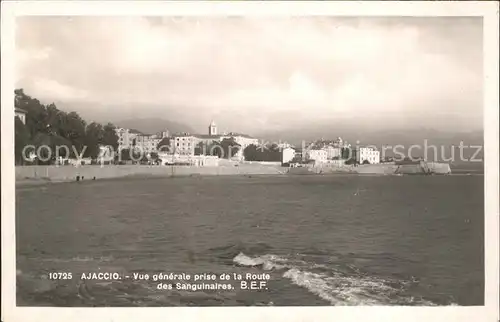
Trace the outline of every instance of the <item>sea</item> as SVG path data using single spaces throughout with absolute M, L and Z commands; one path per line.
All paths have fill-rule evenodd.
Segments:
M 127 178 L 16 187 L 16 278 L 17 306 L 107 307 L 222 306 L 344 306 L 367 305 L 411 306 L 484 305 L 484 180 L 482 172 L 458 171 L 458 175 L 434 176 L 308 175 L 244 176 L 204 176 L 157 178 Z

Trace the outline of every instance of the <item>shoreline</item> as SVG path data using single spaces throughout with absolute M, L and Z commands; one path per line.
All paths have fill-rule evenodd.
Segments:
M 76 181 L 76 179 L 64 179 L 38 178 L 28 178 L 16 179 L 15 183 L 16 187 L 23 187 L 47 185 L 65 183 L 81 183 L 109 181 L 126 180 L 164 179 L 191 178 L 218 177 L 238 177 L 242 178 L 245 177 L 249 178 L 270 177 L 288 177 L 292 176 L 296 177 L 309 176 L 341 176 L 364 175 L 364 174 L 342 172 L 321 173 L 316 173 L 312 172 L 305 174 L 296 174 L 284 172 L 268 173 L 263 172 L 259 173 L 255 172 L 251 173 L 233 173 L 213 174 L 187 173 L 174 175 L 168 174 L 147 174 L 143 173 L 126 175 L 113 177 L 96 177 L 95 180 L 86 178 L 82 180 Z M 376 176 L 381 176 L 378 174 L 372 174 Z
M 173 178 L 182 177 L 227 176 L 268 176 L 283 175 L 287 173 L 284 167 L 255 165 L 249 166 L 195 167 L 181 166 L 168 167 L 162 166 L 118 166 L 112 165 L 103 167 L 99 166 L 84 166 L 80 167 L 64 166 L 27 166 L 14 168 L 16 172 L 15 181 L 16 186 L 33 186 L 60 183 L 98 181 L 113 179 Z
M 412 173 L 403 174 L 384 171 L 380 172 L 346 171 L 346 169 L 337 169 L 333 168 L 328 171 L 323 171 L 326 169 L 314 169 L 310 170 L 303 168 L 303 171 L 295 173 L 288 168 L 267 165 L 261 166 L 225 167 L 209 167 L 205 168 L 181 166 L 177 168 L 157 166 L 141 166 L 134 168 L 128 167 L 124 169 L 119 166 L 108 166 L 104 167 L 96 166 L 79 167 L 63 166 L 57 167 L 41 166 L 30 166 L 30 173 L 26 173 L 26 167 L 16 167 L 16 172 L 15 187 L 21 187 L 38 186 L 65 183 L 86 183 L 90 181 L 123 180 L 136 179 L 141 180 L 150 178 L 155 179 L 165 178 L 166 179 L 221 176 L 232 177 L 246 177 L 251 178 L 255 177 L 296 176 L 389 176 L 420 176 L 424 174 Z M 465 176 L 470 175 L 485 175 L 482 173 L 460 173 L 450 174 L 451 175 Z M 84 177 L 84 179 L 76 180 L 77 176 Z M 442 174 L 430 174 L 433 175 L 444 175 Z M 39 173 L 46 175 L 35 175 Z

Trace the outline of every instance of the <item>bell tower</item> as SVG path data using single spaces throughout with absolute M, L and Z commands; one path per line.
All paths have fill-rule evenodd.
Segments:
M 209 126 L 209 132 L 208 134 L 212 136 L 217 135 L 217 127 L 214 121 L 212 119 L 212 121 Z

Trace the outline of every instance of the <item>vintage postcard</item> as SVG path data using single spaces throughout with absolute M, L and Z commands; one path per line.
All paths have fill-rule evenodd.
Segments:
M 498 2 L 91 2 L 28 2 L 2 2 L 2 321 L 51 321 L 157 319 L 181 320 L 386 321 L 497 321 L 499 304 L 498 189 Z

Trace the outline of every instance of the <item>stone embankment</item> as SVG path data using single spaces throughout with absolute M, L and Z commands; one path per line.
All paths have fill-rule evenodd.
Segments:
M 331 174 L 335 173 L 356 174 L 378 174 L 383 175 L 406 174 L 451 174 L 449 164 L 427 162 L 416 164 L 401 165 L 389 164 L 382 164 L 351 166 L 315 166 L 292 168 L 288 168 L 272 163 L 235 163 L 227 162 L 215 167 L 175 166 L 122 165 L 87 165 L 75 167 L 70 165 L 62 166 L 19 166 L 15 168 L 17 183 L 31 183 L 64 182 L 82 180 L 104 179 L 137 176 L 146 176 L 167 177 L 201 175 L 269 175 L 292 174 Z
M 15 168 L 16 174 L 16 182 L 27 182 L 31 181 L 44 182 L 61 182 L 76 181 L 78 176 L 80 180 L 104 179 L 137 176 L 163 176 L 167 177 L 174 176 L 207 175 L 274 175 L 281 174 L 285 171 L 280 166 L 255 164 L 250 165 L 240 164 L 228 164 L 215 167 L 175 166 L 123 165 L 106 165 L 102 166 L 96 165 L 81 166 L 77 167 L 68 165 L 64 166 L 18 166 Z
M 389 175 L 410 174 L 451 174 L 450 164 L 433 162 L 415 162 L 417 163 L 398 165 L 394 163 L 372 164 L 354 166 L 350 165 L 340 166 L 318 166 L 320 165 L 294 168 L 290 168 L 288 172 L 290 174 L 317 174 L 340 173 L 367 174 Z

